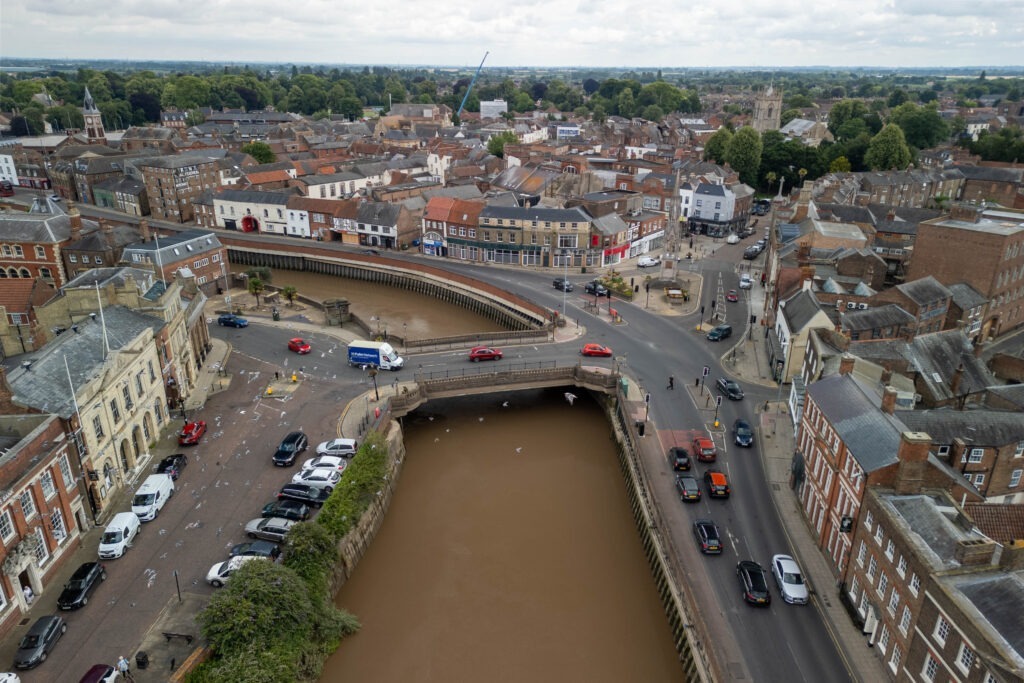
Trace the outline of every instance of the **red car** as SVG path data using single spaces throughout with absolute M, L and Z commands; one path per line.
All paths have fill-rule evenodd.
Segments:
M 715 462 L 717 455 L 717 450 L 713 441 L 709 438 L 705 436 L 695 437 L 692 443 L 692 452 L 696 454 L 697 458 L 700 462 Z
M 612 349 L 606 346 L 594 343 L 587 343 L 582 348 L 580 353 L 584 356 L 605 357 L 612 357 Z
M 205 421 L 195 421 L 186 423 L 179 435 L 179 445 L 196 445 L 205 433 L 207 428 Z
M 288 349 L 299 354 L 308 354 L 311 350 L 310 344 L 301 338 L 294 338 L 288 341 Z
M 729 302 L 738 302 L 739 300 L 738 292 L 735 290 L 729 290 L 726 296 L 726 300 Z
M 469 353 L 469 360 L 473 362 L 478 362 L 482 360 L 499 360 L 503 358 L 503 354 L 500 349 L 482 346 L 472 347 Z

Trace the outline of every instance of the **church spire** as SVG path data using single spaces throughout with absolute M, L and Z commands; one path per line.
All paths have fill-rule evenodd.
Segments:
M 88 86 L 85 86 L 84 100 L 83 109 L 85 113 L 99 113 L 99 112 L 95 105 L 94 101 L 88 88 Z

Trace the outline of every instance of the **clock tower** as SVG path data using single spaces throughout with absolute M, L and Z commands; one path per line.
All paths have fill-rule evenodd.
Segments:
M 106 144 L 105 132 L 100 111 L 96 107 L 88 87 L 86 85 L 83 108 L 84 130 L 89 144 Z

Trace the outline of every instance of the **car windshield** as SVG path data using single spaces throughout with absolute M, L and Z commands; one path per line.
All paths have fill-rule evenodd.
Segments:
M 122 539 L 122 534 L 120 530 L 114 531 L 108 531 L 103 534 L 101 542 L 105 544 L 110 544 L 119 543 Z
M 279 450 L 289 452 L 295 450 L 295 445 L 289 442 L 281 443 Z
M 24 649 L 34 648 L 40 643 L 39 636 L 31 634 L 27 634 L 22 640 L 19 646 Z
M 84 589 L 87 585 L 86 580 L 70 580 L 66 586 L 66 589 L 74 591 Z

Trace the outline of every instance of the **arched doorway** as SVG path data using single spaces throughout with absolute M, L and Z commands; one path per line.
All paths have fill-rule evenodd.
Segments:
M 250 215 L 242 217 L 241 224 L 242 230 L 245 232 L 258 232 L 259 228 L 259 223 L 257 219 Z
M 141 427 L 137 425 L 133 428 L 131 437 L 133 452 L 137 455 L 148 451 L 148 441 L 143 436 Z
M 133 452 L 128 439 L 123 439 L 118 450 L 120 458 L 121 469 L 122 473 L 126 473 L 134 467 L 135 461 L 135 453 Z

